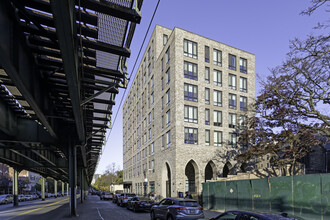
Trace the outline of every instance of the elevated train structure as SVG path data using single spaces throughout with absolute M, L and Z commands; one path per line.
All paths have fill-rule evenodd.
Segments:
M 13 187 L 17 206 L 17 175 L 23 169 L 38 173 L 44 177 L 50 177 L 56 180 L 69 183 L 70 189 L 70 215 L 76 215 L 76 186 L 80 186 L 82 193 L 91 182 L 105 141 L 106 130 L 111 122 L 112 108 L 115 104 L 114 100 L 120 88 L 125 88 L 127 83 L 127 64 L 126 60 L 130 55 L 130 47 L 136 26 L 141 20 L 141 9 L 143 0 L 16 0 L 0 1 L 0 161 L 14 168 Z

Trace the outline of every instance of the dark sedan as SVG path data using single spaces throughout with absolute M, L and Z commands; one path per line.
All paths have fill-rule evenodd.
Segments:
M 138 197 L 133 197 L 132 199 L 128 200 L 127 205 L 127 209 L 133 210 L 134 212 L 141 211 L 150 211 L 151 208 L 153 204 L 151 201 L 144 200 L 140 200 L 140 198 Z
M 112 202 L 117 204 L 118 202 L 118 201 L 120 194 L 114 194 Z
M 151 220 L 159 219 L 168 220 L 184 219 L 185 220 L 195 220 L 204 218 L 203 208 L 200 206 L 196 200 L 188 199 L 165 198 L 158 203 L 153 206 L 152 206 L 150 214 L 151 216 Z
M 247 211 L 227 211 L 215 217 L 209 219 L 212 220 L 258 220 L 297 220 L 297 218 L 291 218 L 287 216 L 288 215 L 284 213 L 280 214 L 266 213 L 253 212 Z

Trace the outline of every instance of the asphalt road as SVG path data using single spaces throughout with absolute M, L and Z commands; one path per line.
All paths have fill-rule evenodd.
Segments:
M 135 213 L 123 207 L 120 207 L 110 201 L 99 200 L 99 196 L 93 195 L 89 195 L 83 204 L 78 198 L 77 202 L 77 212 L 78 216 L 71 217 L 69 214 L 69 197 L 62 197 L 50 199 L 43 201 L 39 200 L 20 203 L 18 207 L 15 207 L 11 204 L 0 206 L 0 220 L 60 220 L 64 219 L 67 220 L 71 219 L 88 220 L 150 220 L 150 214 L 146 212 L 141 212 Z M 216 212 L 204 210 L 205 218 L 209 218 L 218 214 Z

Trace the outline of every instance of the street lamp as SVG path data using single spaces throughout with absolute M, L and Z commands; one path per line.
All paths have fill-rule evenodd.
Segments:
M 147 175 L 147 171 L 151 171 L 153 169 L 145 169 L 144 172 L 144 179 L 145 177 L 144 182 L 144 197 L 148 196 L 147 195 L 147 188 L 148 182 Z
M 113 190 L 114 184 L 112 183 L 111 182 L 110 191 L 111 192 L 113 193 Z

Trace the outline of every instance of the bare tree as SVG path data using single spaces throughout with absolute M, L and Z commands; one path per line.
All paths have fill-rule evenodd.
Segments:
M 248 129 L 242 132 L 240 143 L 250 144 L 248 150 L 239 156 L 239 160 L 246 161 L 261 158 L 267 154 L 271 155 L 270 164 L 294 176 L 300 170 L 299 161 L 311 152 L 313 146 L 319 145 L 330 136 L 330 37 L 328 33 L 316 36 L 312 35 L 308 36 L 305 40 L 295 39 L 290 42 L 290 51 L 287 55 L 286 61 L 281 65 L 271 70 L 271 74 L 262 84 L 263 89 L 257 99 L 254 107 L 255 115 L 248 120 Z M 312 6 L 301 13 L 310 15 L 317 9 L 326 4 L 327 0 L 312 0 Z M 329 27 L 325 24 L 324 28 Z

